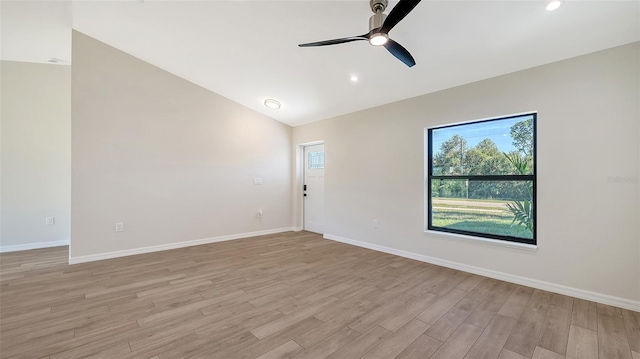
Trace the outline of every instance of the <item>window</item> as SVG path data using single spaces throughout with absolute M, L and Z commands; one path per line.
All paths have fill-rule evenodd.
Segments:
M 308 168 L 311 169 L 324 169 L 325 164 L 324 157 L 324 152 L 319 151 L 317 152 L 309 152 L 308 157 Z
M 532 113 L 427 129 L 426 159 L 427 229 L 432 230 L 536 245 L 536 114 Z

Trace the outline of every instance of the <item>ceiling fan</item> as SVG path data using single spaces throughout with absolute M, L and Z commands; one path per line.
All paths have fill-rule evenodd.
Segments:
M 415 61 L 409 52 L 400 44 L 389 38 L 388 32 L 410 13 L 421 0 L 400 0 L 396 6 L 391 11 L 388 16 L 383 13 L 388 4 L 388 0 L 370 0 L 370 6 L 374 14 L 369 20 L 369 33 L 362 35 L 309 43 L 301 44 L 297 46 L 304 47 L 311 47 L 332 45 L 355 41 L 366 40 L 373 46 L 384 46 L 391 54 L 410 67 L 415 66 Z

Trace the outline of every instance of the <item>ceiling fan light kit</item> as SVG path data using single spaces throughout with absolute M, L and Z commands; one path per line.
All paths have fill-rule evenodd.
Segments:
M 370 44 L 374 46 L 380 46 L 385 44 L 388 40 L 388 36 L 385 34 L 378 33 L 372 35 L 369 40 Z
M 367 40 L 372 46 L 384 46 L 390 53 L 409 67 L 415 66 L 415 61 L 409 52 L 400 44 L 389 38 L 388 32 L 410 13 L 421 0 L 400 0 L 396 6 L 391 11 L 388 16 L 383 13 L 388 5 L 388 0 L 370 0 L 370 7 L 375 14 L 369 18 L 369 33 L 362 35 L 309 43 L 298 45 L 301 47 L 312 47 L 332 45 L 356 41 Z
M 273 109 L 277 109 L 281 108 L 281 103 L 278 101 L 274 99 L 265 99 L 264 101 L 264 105 L 269 108 Z

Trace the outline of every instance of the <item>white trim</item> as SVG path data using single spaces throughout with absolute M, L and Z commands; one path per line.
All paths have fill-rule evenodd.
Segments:
M 323 140 L 316 140 L 318 141 L 314 141 L 298 144 L 298 146 L 304 147 L 316 145 L 323 144 L 326 142 Z
M 636 301 L 562 285 L 492 270 L 440 259 L 410 252 L 370 243 L 355 240 L 329 234 L 325 234 L 323 238 L 331 240 L 390 254 L 467 272 L 509 282 L 583 299 L 636 311 L 640 311 L 640 301 Z
M 139 248 L 103 253 L 83 256 L 73 257 L 70 254 L 69 261 L 69 265 L 96 261 L 154 252 L 181 248 L 226 241 L 285 232 L 294 231 L 294 227 L 285 227 L 273 229 L 251 232 L 229 235 L 207 238 L 187 241 Z
M 69 246 L 69 240 L 61 240 L 59 241 L 55 241 L 32 243 L 26 244 L 14 245 L 0 246 L 0 253 L 20 251 L 28 250 L 45 248 L 63 246 Z
M 492 239 L 488 238 L 465 235 L 455 233 L 451 233 L 439 231 L 429 230 L 424 230 L 425 234 L 432 235 L 440 236 L 468 241 L 471 241 L 475 243 L 479 243 L 512 248 L 531 251 L 537 251 L 537 245 L 522 243 L 499 240 Z
M 303 227 L 299 226 L 301 227 L 292 227 L 292 231 L 297 232 L 303 231 L 304 230 Z

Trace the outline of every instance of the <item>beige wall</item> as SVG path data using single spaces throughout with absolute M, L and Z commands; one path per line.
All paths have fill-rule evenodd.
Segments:
M 1 61 L 1 111 L 1 158 L 0 162 L 1 208 L 0 250 L 5 251 L 57 245 L 68 242 L 70 233 L 71 127 L 71 68 L 65 66 L 6 61 Z M 45 217 L 55 217 L 55 225 L 45 226 Z
M 72 110 L 72 159 L 72 258 L 164 245 L 186 241 L 291 227 L 291 128 L 82 34 L 73 32 Z M 115 222 L 124 222 L 124 232 L 115 232 Z M 253 177 L 262 177 L 263 185 L 253 185 Z M 262 219 L 256 215 L 259 209 L 265 211 Z
M 609 183 L 609 176 L 639 177 L 640 141 L 639 43 L 628 45 L 479 82 L 299 127 L 294 128 L 293 145 L 323 139 L 326 147 L 326 234 L 333 235 L 506 274 L 628 300 L 631 304 L 640 302 L 640 234 L 639 183 Z M 530 251 L 453 238 L 449 236 L 424 233 L 424 128 L 451 123 L 518 113 L 538 110 L 538 250 Z M 372 219 L 380 220 L 380 229 L 372 228 Z M 301 224 L 299 216 L 295 216 L 296 226 Z M 296 187 L 292 192 L 296 195 L 301 191 Z M 299 197 L 291 203 L 300 203 Z

